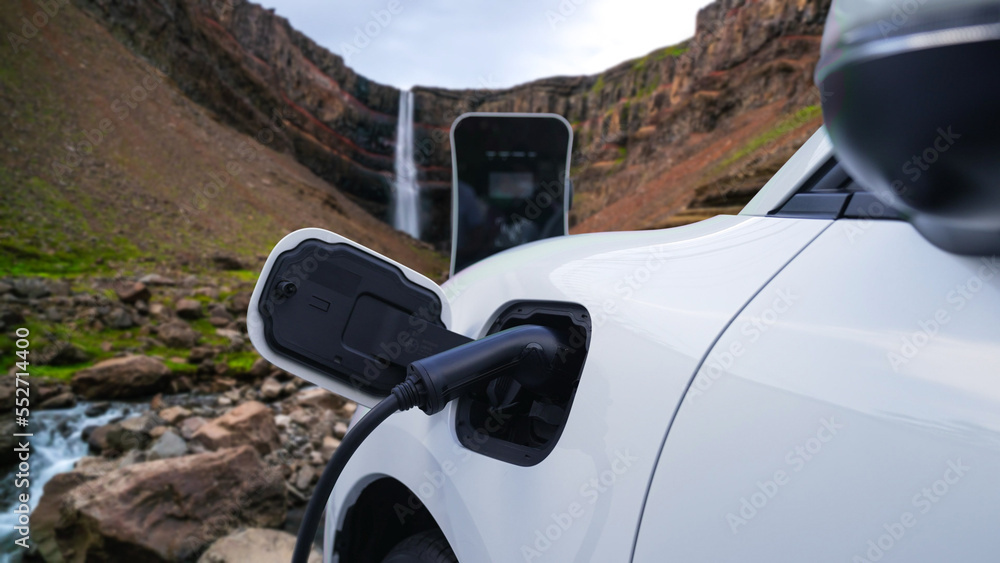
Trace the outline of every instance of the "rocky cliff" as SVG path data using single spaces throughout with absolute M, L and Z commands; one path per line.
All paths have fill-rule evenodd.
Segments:
M 573 220 L 577 232 L 667 225 L 674 214 L 714 198 L 734 206 L 757 190 L 772 170 L 818 123 L 817 96 L 811 80 L 829 0 L 718 0 L 699 12 L 696 36 L 681 44 L 657 50 L 593 76 L 548 78 L 504 90 L 450 90 L 426 87 L 415 88 L 419 175 L 432 228 L 424 237 L 437 243 L 447 239 L 447 215 L 451 169 L 448 130 L 453 119 L 465 111 L 542 111 L 563 114 L 575 126 L 574 178 L 577 190 Z M 347 68 L 342 58 L 321 48 L 271 11 L 243 0 L 76 0 L 129 46 L 164 67 L 184 92 L 247 134 L 276 138 L 272 146 L 287 152 L 377 216 L 386 218 L 390 197 L 399 91 L 370 81 Z M 707 183 L 726 186 L 710 197 L 705 197 Z M 741 160 L 763 151 L 765 156 L 749 166 Z

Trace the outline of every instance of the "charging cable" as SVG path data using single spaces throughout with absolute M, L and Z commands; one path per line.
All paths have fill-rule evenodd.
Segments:
M 406 380 L 393 388 L 391 394 L 377 404 L 355 424 L 345 436 L 321 475 L 305 511 L 300 527 L 291 563 L 307 563 L 320 520 L 331 492 L 347 463 L 367 437 L 384 421 L 394 413 L 418 407 L 428 415 L 439 413 L 448 403 L 472 390 L 506 374 L 527 388 L 535 388 L 544 384 L 552 373 L 560 353 L 561 341 L 554 330 L 535 325 L 521 325 L 411 363 L 408 367 Z

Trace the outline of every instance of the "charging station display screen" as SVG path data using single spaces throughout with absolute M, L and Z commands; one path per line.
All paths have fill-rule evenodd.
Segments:
M 495 199 L 528 199 L 533 195 L 535 184 L 534 175 L 526 172 L 491 172 L 489 176 L 489 197 Z
M 454 128 L 453 157 L 457 174 L 453 181 L 453 273 L 501 251 L 534 241 L 567 234 L 566 166 L 571 148 L 571 132 L 566 121 L 553 116 L 515 116 L 498 114 L 494 115 L 474 115 L 463 118 Z

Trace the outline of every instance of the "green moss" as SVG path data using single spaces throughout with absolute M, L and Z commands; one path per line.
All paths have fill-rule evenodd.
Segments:
M 667 47 L 660 50 L 655 53 L 655 59 L 658 61 L 664 60 L 668 58 L 675 58 L 683 55 L 690 51 L 690 47 L 688 42 L 684 42 L 679 44 Z
M 68 366 L 40 366 L 42 365 L 31 366 L 30 373 L 32 377 L 39 377 L 53 379 L 63 381 L 69 381 L 76 372 L 91 366 L 91 362 Z
M 598 78 L 592 88 L 592 93 L 598 93 L 605 87 L 605 82 L 603 74 L 598 76 Z
M 627 147 L 618 147 L 618 157 L 615 161 L 615 164 L 618 165 L 622 164 L 625 160 L 627 156 Z
M 231 352 L 220 355 L 219 360 L 226 362 L 230 369 L 241 372 L 248 372 L 259 357 L 255 352 Z
M 713 172 L 717 172 L 754 153 L 794 130 L 820 117 L 822 113 L 822 108 L 816 104 L 802 109 L 795 113 L 783 119 L 774 127 L 758 136 L 736 151 L 714 168 Z
M 634 60 L 632 67 L 633 71 L 639 72 L 643 71 L 646 67 L 648 62 L 648 56 Z
M 72 186 L 56 187 L 36 176 L 21 182 L 15 174 L 0 166 L 0 191 L 3 195 L 3 203 L 0 207 L 0 225 L 4 226 L 4 233 L 0 235 L 0 272 L 18 276 L 35 275 L 70 276 L 82 273 L 103 273 L 110 269 L 108 262 L 128 260 L 137 256 L 138 252 L 128 239 L 120 236 L 104 242 L 96 236 L 84 214 L 93 204 L 88 195 L 81 193 Z
M 186 362 L 182 363 L 175 362 L 168 359 L 163 362 L 174 374 L 189 374 L 197 372 L 197 366 Z

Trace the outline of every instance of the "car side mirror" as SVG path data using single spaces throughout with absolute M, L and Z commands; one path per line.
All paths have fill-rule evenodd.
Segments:
M 276 366 L 326 389 L 366 406 L 372 406 L 389 394 L 392 388 L 405 379 L 407 366 L 412 362 L 468 342 L 468 338 L 449 331 L 450 311 L 442 289 L 428 278 L 363 246 L 334 233 L 320 229 L 304 229 L 290 234 L 276 245 L 264 266 L 253 293 L 247 316 L 250 339 L 262 356 Z

